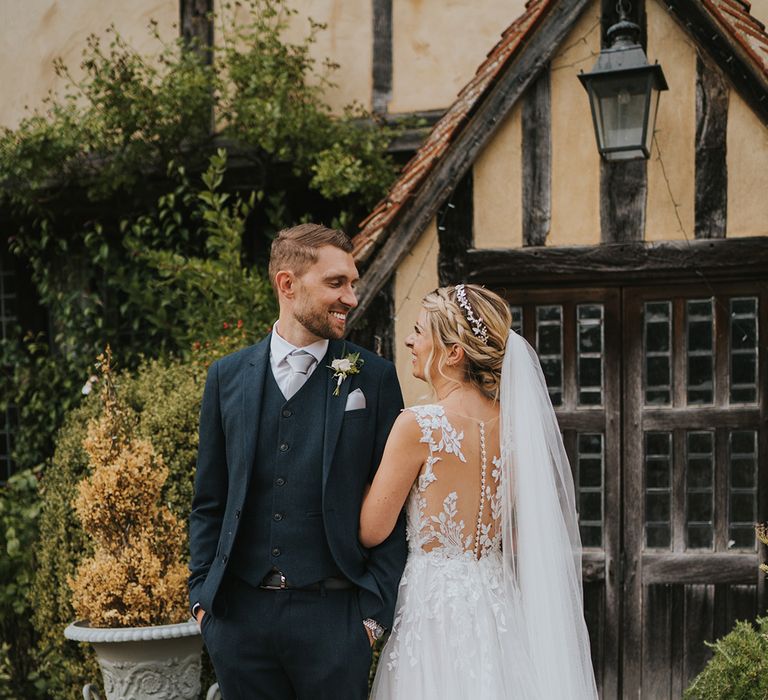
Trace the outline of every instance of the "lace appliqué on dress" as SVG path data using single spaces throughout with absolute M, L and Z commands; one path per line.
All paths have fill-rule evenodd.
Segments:
M 417 664 L 429 620 L 450 620 L 453 627 L 462 631 L 450 640 L 465 672 L 470 678 L 483 668 L 484 660 L 474 653 L 481 624 L 480 609 L 490 612 L 498 631 L 506 627 L 502 591 L 501 534 L 501 495 L 499 487 L 502 461 L 497 457 L 492 457 L 489 464 L 486 453 L 484 423 L 477 422 L 481 448 L 480 498 L 474 530 L 467 534 L 465 520 L 459 516 L 460 490 L 451 490 L 443 500 L 441 510 L 435 512 L 438 503 L 433 503 L 429 512 L 426 492 L 439 478 L 434 468 L 447 455 L 466 465 L 468 461 L 461 449 L 465 431 L 456 431 L 440 405 L 423 405 L 406 409 L 413 413 L 421 430 L 421 440 L 430 448 L 423 469 L 413 486 L 406 505 L 407 527 L 410 555 L 401 583 L 399 603 L 393 627 L 393 635 L 398 637 L 397 642 L 388 646 L 387 668 L 396 673 L 402 657 L 406 657 L 408 667 Z

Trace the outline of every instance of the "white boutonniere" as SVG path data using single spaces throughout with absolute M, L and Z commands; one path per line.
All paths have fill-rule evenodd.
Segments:
M 342 382 L 349 376 L 359 373 L 364 362 L 360 357 L 358 353 L 348 353 L 345 357 L 334 359 L 329 367 L 334 371 L 333 377 L 336 379 L 336 387 L 333 393 L 334 396 L 338 396 Z

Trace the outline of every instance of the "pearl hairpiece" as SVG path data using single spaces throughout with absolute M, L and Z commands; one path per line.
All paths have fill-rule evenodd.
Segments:
M 455 288 L 457 301 L 460 307 L 464 310 L 466 318 L 471 328 L 474 335 L 481 338 L 487 345 L 488 339 L 488 329 L 481 317 L 476 317 L 467 296 L 464 284 L 458 284 Z

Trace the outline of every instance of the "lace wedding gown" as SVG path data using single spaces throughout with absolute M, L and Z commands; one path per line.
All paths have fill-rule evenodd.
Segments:
M 504 575 L 502 558 L 499 419 L 483 422 L 445 410 L 441 405 L 426 405 L 409 408 L 419 423 L 426 459 L 406 503 L 409 555 L 399 589 L 396 616 L 390 638 L 382 651 L 371 697 L 376 700 L 411 700 L 526 699 L 547 700 L 537 691 L 526 646 L 518 590 Z

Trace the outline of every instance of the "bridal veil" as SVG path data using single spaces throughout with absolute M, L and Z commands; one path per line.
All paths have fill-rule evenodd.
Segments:
M 522 630 L 541 699 L 579 700 L 597 698 L 597 693 L 590 655 L 589 639 L 584 619 L 581 576 L 581 547 L 571 470 L 537 355 L 527 342 L 514 331 L 510 331 L 504 358 L 501 380 L 502 523 L 504 573 L 507 583 L 516 589 L 522 617 Z

